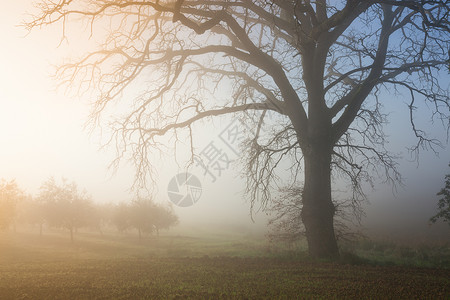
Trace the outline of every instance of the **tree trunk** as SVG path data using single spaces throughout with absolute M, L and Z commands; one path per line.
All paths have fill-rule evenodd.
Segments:
M 335 208 L 332 202 L 331 193 L 331 150 L 323 146 L 314 147 L 304 154 L 305 170 L 305 180 L 302 198 L 303 205 L 301 215 L 306 231 L 309 253 L 312 257 L 333 259 L 338 257 L 339 255 L 334 229 L 333 220 L 335 212 Z

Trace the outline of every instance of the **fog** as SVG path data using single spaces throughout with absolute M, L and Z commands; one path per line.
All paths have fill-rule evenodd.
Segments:
M 52 70 L 51 64 L 61 63 L 65 57 L 75 55 L 82 46 L 77 40 L 64 41 L 58 47 L 60 32 L 58 26 L 27 34 L 24 29 L 17 26 L 26 16 L 23 12 L 33 10 L 28 1 L 10 2 L 0 12 L 1 31 L 4 45 L 0 50 L 0 141 L 0 177 L 9 180 L 15 179 L 17 183 L 25 192 L 34 196 L 38 194 L 40 185 L 51 176 L 58 178 L 64 177 L 74 181 L 80 188 L 85 189 L 96 203 L 118 203 L 131 200 L 136 196 L 130 191 L 134 178 L 134 169 L 125 160 L 117 170 L 107 168 L 115 157 L 114 148 L 98 149 L 105 138 L 100 130 L 90 134 L 84 127 L 90 109 L 88 96 L 77 98 L 65 94 L 63 89 L 57 89 L 55 80 L 51 78 Z M 373 188 L 367 187 L 368 203 L 363 204 L 366 215 L 362 220 L 363 230 L 372 234 L 381 234 L 389 238 L 401 236 L 413 239 L 425 239 L 449 240 L 448 228 L 441 223 L 429 226 L 429 218 L 436 213 L 437 199 L 436 194 L 444 185 L 444 176 L 449 172 L 450 152 L 447 145 L 436 155 L 431 151 L 421 151 L 418 164 L 409 154 L 405 147 L 414 145 L 415 139 L 410 127 L 406 106 L 399 95 L 393 105 L 387 103 L 384 108 L 390 115 L 391 122 L 385 129 L 390 141 L 387 149 L 402 156 L 398 160 L 400 171 L 403 175 L 405 185 L 392 192 L 392 186 L 377 182 Z M 187 207 L 173 207 L 180 220 L 178 228 L 192 228 L 192 231 L 211 229 L 221 226 L 239 231 L 245 230 L 262 235 L 267 231 L 267 217 L 258 204 L 250 211 L 251 204 L 244 198 L 245 180 L 241 176 L 240 164 L 235 162 L 213 179 L 209 174 L 204 175 L 200 166 L 191 166 L 188 170 L 197 176 L 201 183 L 201 196 L 194 205 Z M 168 184 L 175 175 L 186 171 L 185 164 L 174 162 L 169 155 L 162 160 L 155 158 L 158 171 L 154 200 L 160 203 L 169 203 Z M 225 118 L 201 128 L 198 138 L 198 149 L 203 149 L 213 142 L 220 146 L 220 133 L 234 120 Z M 440 124 L 431 124 L 424 118 L 427 129 L 434 137 L 445 141 L 446 133 Z M 221 143 L 222 151 L 234 159 L 239 159 L 238 155 Z M 346 191 L 347 187 L 338 184 L 333 188 Z M 181 147 L 180 152 L 187 151 Z

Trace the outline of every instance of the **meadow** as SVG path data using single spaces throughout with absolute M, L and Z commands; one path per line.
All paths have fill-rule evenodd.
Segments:
M 32 230 L 0 231 L 0 299 L 302 299 L 307 298 L 330 299 L 448 299 L 450 295 L 450 255 L 448 246 L 416 248 L 372 241 L 365 241 L 358 244 L 354 253 L 346 253 L 340 262 L 312 261 L 302 250 L 271 245 L 262 237 L 258 238 L 242 234 L 212 234 L 199 236 L 174 234 L 148 237 L 139 241 L 135 234 L 97 233 L 79 232 L 72 244 L 66 232 L 55 231 L 47 232 L 42 236 Z

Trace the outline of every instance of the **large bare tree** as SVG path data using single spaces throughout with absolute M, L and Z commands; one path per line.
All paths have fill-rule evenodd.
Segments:
M 445 127 L 449 125 L 448 55 L 449 49 L 449 1 L 402 1 L 398 0 L 362 1 L 353 0 L 277 1 L 140 0 L 41 0 L 37 5 L 39 12 L 25 25 L 30 29 L 56 23 L 63 27 L 63 39 L 68 29 L 83 24 L 94 37 L 104 36 L 103 42 L 96 51 L 89 52 L 82 59 L 64 65 L 57 71 L 62 81 L 83 90 L 94 88 L 100 93 L 93 105 L 92 122 L 96 123 L 116 100 L 121 100 L 128 113 L 113 123 L 112 139 L 118 146 L 119 158 L 129 153 L 136 165 L 138 181 L 142 184 L 154 173 L 149 161 L 149 152 L 163 150 L 161 135 L 174 134 L 177 139 L 183 130 L 189 136 L 195 156 L 195 122 L 228 114 L 244 113 L 255 129 L 246 148 L 248 189 L 252 201 L 269 202 L 279 162 L 286 157 L 292 158 L 293 183 L 299 179 L 298 174 L 304 174 L 302 194 L 302 218 L 311 255 L 318 257 L 334 257 L 339 254 L 333 224 L 335 209 L 332 201 L 331 176 L 340 174 L 348 177 L 356 195 L 361 194 L 360 183 L 380 170 L 388 181 L 399 180 L 394 158 L 384 147 L 385 137 L 381 128 L 387 117 L 382 110 L 382 102 L 393 102 L 399 94 L 409 99 L 410 125 L 419 140 L 414 150 L 437 145 L 415 122 L 415 111 L 418 101 L 428 103 L 432 118 L 441 120 Z M 268 110 L 277 115 L 268 120 Z

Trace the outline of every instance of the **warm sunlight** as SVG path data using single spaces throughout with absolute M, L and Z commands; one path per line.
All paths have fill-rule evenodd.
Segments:
M 27 17 L 25 13 L 31 9 L 24 1 L 11 6 L 11 10 L 3 10 L 1 32 L 7 46 L 0 49 L 1 78 L 0 85 L 0 125 L 2 129 L 0 135 L 1 142 L 0 155 L 1 176 L 5 178 L 15 178 L 25 185 L 28 193 L 36 193 L 43 178 L 69 176 L 82 182 L 96 193 L 104 201 L 118 194 L 124 196 L 128 187 L 125 182 L 121 185 L 107 183 L 110 173 L 104 171 L 109 162 L 103 154 L 97 152 L 98 146 L 83 129 L 89 110 L 83 100 L 66 97 L 63 89 L 56 91 L 57 83 L 51 77 L 54 73 L 54 65 L 60 63 L 64 57 L 68 55 L 70 47 L 65 43 L 58 48 L 60 31 L 34 32 L 28 35 L 24 28 L 18 26 Z M 103 186 L 103 191 L 96 187 Z

